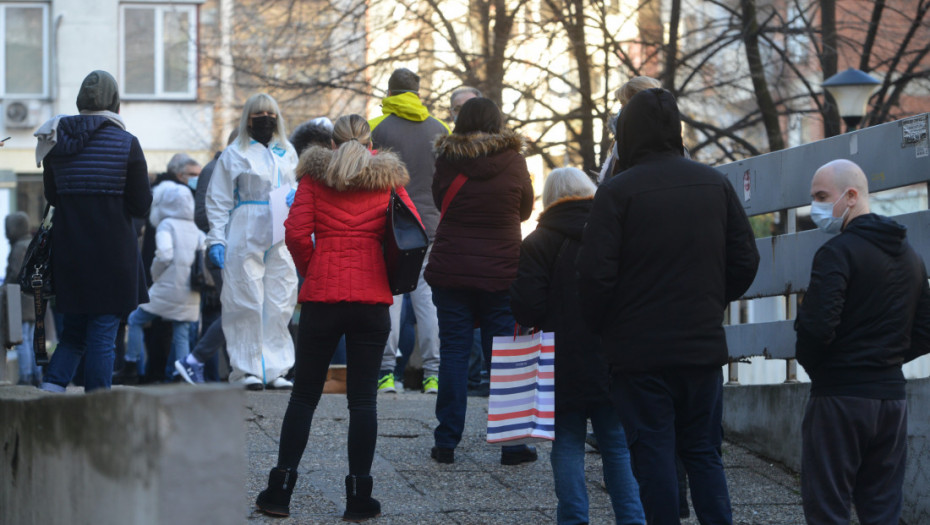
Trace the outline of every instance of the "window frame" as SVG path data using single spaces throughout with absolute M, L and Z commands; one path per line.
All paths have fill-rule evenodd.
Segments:
M 0 27 L 3 38 L 0 42 L 0 72 L 4 73 L 0 87 L 0 98 L 7 100 L 23 100 L 46 99 L 50 98 L 50 86 L 51 82 L 50 75 L 51 50 L 50 31 L 49 4 L 45 2 L 15 2 L 11 3 L 0 3 Z M 42 88 L 41 92 L 27 93 L 8 93 L 6 82 L 6 20 L 8 8 L 40 8 L 42 12 Z
M 199 42 L 199 31 L 198 4 L 150 3 L 120 3 L 119 10 L 119 74 L 120 98 L 126 100 L 137 100 L 141 101 L 162 100 L 192 101 L 197 100 L 199 79 L 199 64 L 198 60 Z M 126 51 L 125 45 L 126 29 L 126 11 L 131 9 L 143 9 L 154 10 L 154 39 L 152 43 L 154 51 L 154 93 L 125 93 Z M 164 55 L 164 16 L 166 12 L 187 12 L 189 17 L 188 73 L 187 92 L 165 92 L 164 87 L 165 70 Z

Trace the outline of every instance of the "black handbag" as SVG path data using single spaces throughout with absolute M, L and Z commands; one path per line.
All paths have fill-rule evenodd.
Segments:
M 411 209 L 410 209 L 392 188 L 388 207 L 383 250 L 389 284 L 392 295 L 398 295 L 410 292 L 416 289 L 429 242 L 425 229 Z
M 190 281 L 190 287 L 192 291 L 198 292 L 202 293 L 216 287 L 214 282 L 213 275 L 207 265 L 207 259 L 204 248 L 195 250 L 195 257 L 191 266 Z
M 35 317 L 35 324 L 33 346 L 35 361 L 38 366 L 44 366 L 48 364 L 49 358 L 46 351 L 45 338 L 45 313 L 48 299 L 54 296 L 54 290 L 51 263 L 51 242 L 54 208 L 47 204 L 44 217 L 35 235 L 27 248 L 19 276 L 19 281 L 22 293 L 32 295 L 34 299 Z
M 36 233 L 27 248 L 19 275 L 19 282 L 22 292 L 32 295 L 37 287 L 40 292 L 42 298 L 47 299 L 54 296 L 54 291 L 51 267 L 51 248 L 52 220 L 55 209 L 47 204 L 43 220 L 40 224 Z

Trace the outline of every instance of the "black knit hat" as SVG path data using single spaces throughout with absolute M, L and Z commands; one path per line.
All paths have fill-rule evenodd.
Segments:
M 105 71 L 96 70 L 87 75 L 83 81 L 77 97 L 77 107 L 79 111 L 100 111 L 107 110 L 115 113 L 119 113 L 120 101 L 117 82 L 114 77 Z
M 391 75 L 388 82 L 388 90 L 390 94 L 397 93 L 409 92 L 418 93 L 419 90 L 420 77 L 412 71 L 406 68 L 397 68 Z

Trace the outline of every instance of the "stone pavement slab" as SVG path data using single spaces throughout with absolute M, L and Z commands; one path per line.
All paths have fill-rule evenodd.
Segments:
M 435 396 L 412 392 L 379 395 L 379 421 L 378 442 L 372 470 L 375 497 L 382 503 L 383 515 L 370 523 L 379 525 L 452 524 L 496 525 L 554 523 L 556 504 L 549 461 L 550 444 L 538 444 L 539 461 L 517 466 L 499 465 L 499 448 L 485 443 L 487 398 L 469 398 L 465 433 L 453 465 L 439 465 L 429 458 L 434 422 Z M 299 468 L 299 477 L 291 505 L 291 517 L 285 519 L 271 518 L 253 510 L 248 517 L 250 523 L 301 524 L 339 524 L 344 507 L 344 477 L 347 473 L 346 442 L 348 416 L 345 395 L 324 395 L 315 415 L 307 448 Z M 755 456 L 733 443 L 724 443 L 724 459 L 736 524 L 803 524 L 798 476 Z M 243 494 L 249 509 L 254 509 L 254 498 L 264 488 L 269 470 L 275 465 L 281 423 L 288 399 L 288 393 L 268 391 L 247 393 L 248 460 L 249 470 L 247 493 Z M 591 524 L 613 524 L 613 516 L 601 475 L 600 456 L 590 448 L 586 456 Z M 698 525 L 693 515 L 682 524 Z

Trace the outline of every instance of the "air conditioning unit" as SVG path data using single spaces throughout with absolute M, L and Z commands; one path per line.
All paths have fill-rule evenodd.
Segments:
M 4 112 L 4 124 L 7 129 L 36 129 L 40 124 L 43 105 L 40 101 L 32 100 L 6 100 L 3 106 Z

